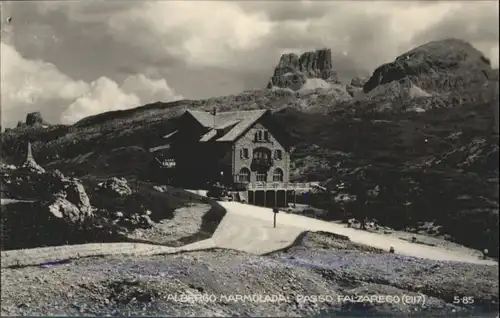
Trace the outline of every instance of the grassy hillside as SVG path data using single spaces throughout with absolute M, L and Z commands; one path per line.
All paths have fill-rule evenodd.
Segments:
M 343 216 L 342 206 L 332 198 L 338 193 L 345 192 L 354 195 L 359 195 L 378 186 L 380 190 L 378 197 L 369 199 L 366 205 L 353 204 L 344 206 L 352 214 L 360 213 L 379 220 L 384 224 L 400 228 L 414 225 L 420 221 L 433 221 L 438 225 L 443 226 L 442 233 L 461 243 L 480 249 L 486 248 L 498 254 L 498 134 L 494 130 L 494 120 L 492 108 L 498 105 L 493 102 L 467 103 L 457 107 L 437 108 L 420 113 L 393 112 L 389 113 L 371 112 L 365 104 L 357 108 L 350 108 L 350 112 L 334 112 L 327 116 L 303 113 L 293 110 L 284 110 L 276 114 L 277 119 L 283 123 L 296 141 L 296 148 L 293 154 L 295 180 L 322 180 L 332 193 L 312 196 L 312 203 L 330 212 L 322 218 L 339 219 Z M 337 190 L 341 183 L 352 185 L 343 191 Z

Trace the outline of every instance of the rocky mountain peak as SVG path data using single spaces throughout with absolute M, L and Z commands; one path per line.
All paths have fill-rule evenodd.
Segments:
M 308 79 L 319 79 L 324 81 L 327 83 L 333 83 L 338 84 L 337 72 L 332 67 L 332 55 L 331 50 L 326 48 L 313 51 L 306 52 L 300 55 L 300 56 L 294 53 L 288 53 L 282 55 L 267 86 L 269 89 L 274 87 L 285 88 L 289 88 L 296 91 L 303 87 Z
M 373 74 L 363 87 L 365 93 L 369 92 L 378 86 L 386 84 L 406 78 L 425 91 L 433 93 L 444 93 L 463 89 L 476 84 L 482 84 L 487 81 L 491 71 L 490 61 L 479 51 L 466 41 L 455 39 L 447 39 L 439 41 L 433 41 L 417 47 L 399 56 L 392 62 L 384 64 L 376 69 Z
M 47 125 L 47 124 L 42 117 L 41 113 L 39 112 L 32 112 L 27 114 L 25 124 L 28 126 Z
M 45 121 L 42 116 L 40 112 L 31 112 L 26 115 L 26 118 L 24 122 L 19 120 L 16 126 L 16 129 L 22 129 L 30 127 L 36 127 L 40 128 L 41 127 L 46 128 L 51 125 Z M 12 129 L 10 128 L 6 128 L 5 131 L 9 131 Z

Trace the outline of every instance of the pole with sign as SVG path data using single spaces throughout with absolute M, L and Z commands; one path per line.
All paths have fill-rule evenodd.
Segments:
M 274 213 L 273 220 L 273 228 L 276 228 L 276 217 L 279 212 L 278 208 L 273 208 L 273 215 Z

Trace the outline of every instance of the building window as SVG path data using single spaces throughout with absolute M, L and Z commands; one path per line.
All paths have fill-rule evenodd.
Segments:
M 273 181 L 276 182 L 283 182 L 283 173 L 282 169 L 278 168 L 276 168 L 273 173 Z
M 257 130 L 259 131 L 255 132 L 255 141 L 268 141 L 270 140 L 270 136 L 268 131 L 261 130 Z
M 278 149 L 276 149 L 274 153 L 274 159 L 278 160 L 282 160 L 282 150 Z
M 249 151 L 249 149 L 247 148 L 243 148 L 241 149 L 240 150 L 240 158 L 242 159 L 246 159 L 250 158 Z
M 266 182 L 267 180 L 267 174 L 264 172 L 257 172 L 256 176 L 256 180 L 259 182 Z
M 269 149 L 260 147 L 261 148 L 256 148 L 253 152 L 253 158 L 256 159 L 261 159 L 266 160 L 270 159 L 271 152 Z
M 241 182 L 249 182 L 250 180 L 250 170 L 246 168 L 242 168 L 239 173 L 238 176 L 238 181 Z

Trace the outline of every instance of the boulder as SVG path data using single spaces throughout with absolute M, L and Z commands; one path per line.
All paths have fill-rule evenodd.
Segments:
M 113 177 L 103 182 L 98 185 L 98 190 L 105 194 L 117 197 L 122 197 L 127 196 L 132 194 L 132 190 L 131 189 L 128 185 L 127 180 L 124 178 L 119 178 Z
M 63 180 L 64 187 L 64 191 L 66 194 L 66 200 L 74 204 L 79 210 L 82 218 L 88 218 L 93 217 L 94 209 L 90 203 L 90 200 L 85 190 L 83 184 L 79 180 L 75 178 L 70 178 L 72 179 Z
M 82 214 L 80 210 L 77 206 L 66 199 L 60 197 L 54 199 L 54 201 L 47 204 L 48 211 L 54 216 L 65 220 L 73 224 L 83 223 L 87 218 Z

